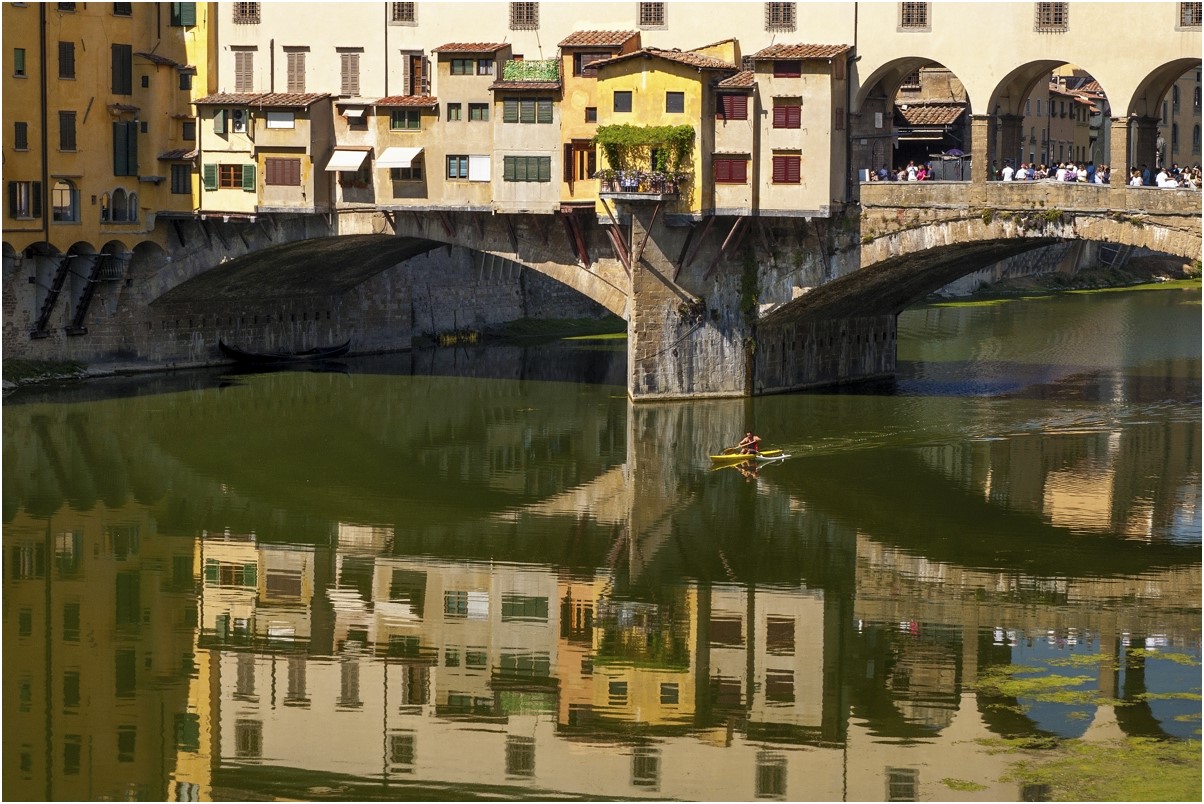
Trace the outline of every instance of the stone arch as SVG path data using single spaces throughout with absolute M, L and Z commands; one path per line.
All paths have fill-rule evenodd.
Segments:
M 1178 58 L 1164 63 L 1149 71 L 1138 84 L 1124 109 L 1124 114 L 1131 117 L 1161 118 L 1161 102 L 1179 77 L 1190 70 L 1201 67 L 1201 58 Z
M 112 196 L 107 190 L 99 195 L 99 213 L 101 222 L 110 222 L 112 219 Z
M 110 213 L 110 219 L 115 222 L 125 222 L 129 220 L 128 215 L 128 209 L 127 192 L 122 188 L 118 188 L 112 191 Z
M 100 253 L 92 243 L 84 241 L 77 241 L 67 251 L 67 255 L 69 272 L 63 286 L 63 297 L 59 302 L 69 317 L 75 316 L 80 301 L 92 277 L 93 269 L 100 257 Z

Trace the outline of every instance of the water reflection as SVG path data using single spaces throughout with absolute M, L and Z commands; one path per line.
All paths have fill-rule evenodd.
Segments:
M 1133 372 L 1120 370 L 1110 409 L 1089 400 L 839 395 L 630 407 L 613 386 L 353 371 L 245 376 L 238 383 L 67 404 L 37 401 L 4 407 L 4 775 L 8 799 L 418 798 L 511 797 L 838 800 L 936 798 L 948 777 L 984 786 L 966 797 L 1006 801 L 1049 794 L 1000 780 L 1011 758 L 985 751 L 976 739 L 1013 736 L 1198 738 L 1200 635 L 1200 426 L 1191 398 L 1124 404 Z M 749 420 L 797 456 L 749 479 L 732 470 L 711 471 L 703 458 Z M 1062 680 L 1057 693 L 1005 676 L 1012 664 Z

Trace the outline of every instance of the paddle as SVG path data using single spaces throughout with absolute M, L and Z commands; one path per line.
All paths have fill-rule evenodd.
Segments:
M 721 454 L 726 455 L 731 454 L 740 448 L 739 444 L 735 446 L 729 447 L 722 450 Z

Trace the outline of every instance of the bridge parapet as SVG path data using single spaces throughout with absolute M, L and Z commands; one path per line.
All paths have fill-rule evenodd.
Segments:
M 861 184 L 860 198 L 863 208 L 925 208 L 948 209 L 987 208 L 1003 210 L 1034 209 L 1056 209 L 1064 211 L 1079 211 L 1180 214 L 1198 216 L 1201 211 L 1201 192 L 1197 190 L 1156 188 L 1046 181 L 972 183 L 966 182 L 874 182 Z

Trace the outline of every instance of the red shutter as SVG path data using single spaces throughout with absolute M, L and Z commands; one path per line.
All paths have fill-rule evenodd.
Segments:
M 272 158 L 267 158 L 264 160 L 265 164 L 265 185 L 273 185 L 277 184 L 277 172 L 276 168 L 277 164 L 277 160 Z
M 786 106 L 786 128 L 801 128 L 801 106 Z
M 787 128 L 787 107 L 783 106 L 773 106 L 773 128 Z
M 731 119 L 744 120 L 748 120 L 748 97 L 743 95 L 732 95 L 732 115 Z
M 714 180 L 718 183 L 728 183 L 731 179 L 730 160 L 717 157 L 714 161 Z
M 786 157 L 778 156 L 773 156 L 772 182 L 779 183 L 786 181 L 786 168 L 785 161 Z
M 789 156 L 785 158 L 786 164 L 786 177 L 785 181 L 788 183 L 800 183 L 801 174 L 801 157 L 797 156 Z
M 731 168 L 731 180 L 733 183 L 748 184 L 747 170 L 748 162 L 746 159 L 737 159 L 732 161 Z

